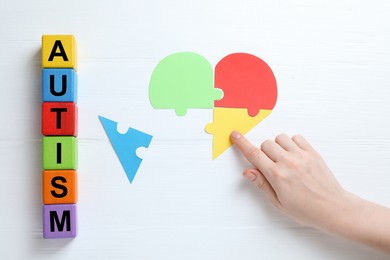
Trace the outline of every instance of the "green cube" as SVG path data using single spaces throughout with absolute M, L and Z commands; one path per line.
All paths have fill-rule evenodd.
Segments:
M 70 136 L 46 136 L 42 138 L 43 168 L 45 170 L 70 169 L 77 170 L 77 138 Z

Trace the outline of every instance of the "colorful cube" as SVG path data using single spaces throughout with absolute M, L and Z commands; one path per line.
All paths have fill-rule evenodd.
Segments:
M 52 205 L 43 205 L 43 238 L 71 238 L 76 237 L 77 233 L 77 209 L 76 204 L 56 204 Z
M 45 170 L 57 170 L 68 169 L 72 170 L 77 169 L 77 140 L 75 137 L 65 136 L 46 136 L 42 138 L 43 168 Z
M 43 204 L 72 204 L 77 203 L 78 196 L 77 187 L 77 172 L 74 170 L 47 170 L 42 172 L 42 185 L 43 189 L 42 193 L 43 197 Z
M 60 69 L 53 68 L 49 69 L 42 69 L 42 98 L 43 102 L 72 102 L 77 103 L 77 85 L 78 79 L 76 71 L 73 69 Z
M 77 70 L 77 52 L 76 43 L 75 39 L 73 35 L 42 35 L 42 68 L 73 68 Z
M 46 136 L 77 136 L 77 105 L 72 102 L 42 102 L 42 134 Z

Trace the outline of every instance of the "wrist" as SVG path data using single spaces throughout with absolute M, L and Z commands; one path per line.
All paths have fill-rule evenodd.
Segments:
M 332 233 L 365 245 L 379 249 L 390 253 L 390 239 L 388 235 L 390 232 L 390 209 L 384 207 L 361 198 L 347 191 L 346 192 L 344 198 L 340 199 L 341 205 L 344 204 L 344 206 L 340 208 L 339 212 L 335 213 L 335 217 L 333 222 L 327 230 Z
M 330 231 L 333 233 L 349 239 L 354 240 L 361 236 L 362 229 L 365 228 L 363 224 L 365 223 L 364 217 L 368 211 L 368 203 L 363 199 L 359 197 L 352 193 L 345 191 L 344 197 L 340 202 L 342 206 L 340 207 L 336 217 L 335 222 Z
M 355 230 L 354 227 L 356 221 L 360 221 L 358 218 L 360 217 L 361 211 L 364 206 L 363 200 L 355 195 L 345 190 L 341 190 L 341 192 L 337 192 L 337 196 L 333 196 L 333 198 L 326 203 L 330 206 L 325 207 L 327 212 L 324 214 L 324 218 L 319 227 L 323 231 L 337 235 L 351 239 Z

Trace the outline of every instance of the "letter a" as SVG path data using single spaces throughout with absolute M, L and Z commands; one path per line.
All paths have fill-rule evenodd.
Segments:
M 65 51 L 61 41 L 60 40 L 56 40 L 53 47 L 50 55 L 48 61 L 53 61 L 53 60 L 55 56 L 59 56 L 63 58 L 64 61 L 68 61 L 68 58 Z M 57 52 L 57 48 L 59 48 L 59 52 Z

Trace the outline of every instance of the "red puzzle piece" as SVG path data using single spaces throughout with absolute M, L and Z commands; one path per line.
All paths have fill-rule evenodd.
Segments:
M 77 107 L 75 103 L 71 102 L 42 102 L 42 134 L 46 136 L 52 136 L 50 135 L 61 136 L 77 136 Z
M 215 72 L 215 83 L 214 87 L 222 89 L 224 93 L 223 99 L 214 101 L 214 107 L 237 108 L 247 108 L 250 116 L 256 116 L 260 109 L 272 110 L 276 104 L 277 96 L 277 89 L 276 80 L 270 67 L 261 59 L 253 55 L 244 53 L 234 53 L 225 57 L 216 65 Z

